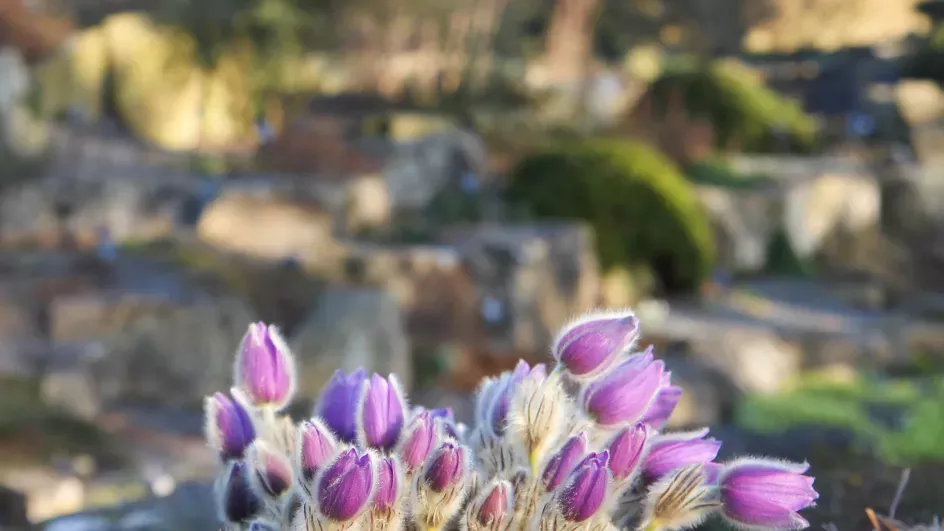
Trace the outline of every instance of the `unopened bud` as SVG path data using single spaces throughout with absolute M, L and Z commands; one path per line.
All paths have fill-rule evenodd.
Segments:
M 259 322 L 250 326 L 241 343 L 236 362 L 234 379 L 237 385 L 251 400 L 255 406 L 272 406 L 279 409 L 288 404 L 295 390 L 295 373 L 294 360 L 290 350 L 276 327 Z

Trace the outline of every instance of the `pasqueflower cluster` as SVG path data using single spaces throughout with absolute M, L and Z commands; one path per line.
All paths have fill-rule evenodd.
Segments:
M 598 312 L 583 317 L 562 328 L 553 345 L 554 369 L 520 362 L 514 370 L 483 380 L 477 393 L 474 426 L 457 423 L 450 410 L 411 407 L 395 375 L 337 372 L 323 390 L 311 418 L 295 423 L 282 412 L 294 395 L 296 373 L 291 353 L 275 327 L 259 323 L 251 325 L 236 355 L 235 384 L 229 395 L 218 393 L 206 400 L 207 438 L 223 465 L 215 485 L 221 519 L 233 530 L 376 531 L 461 529 L 471 531 L 601 531 L 632 528 L 644 531 L 670 531 L 693 527 L 715 514 L 739 528 L 790 530 L 809 526 L 798 513 L 818 499 L 807 465 L 760 458 L 744 458 L 725 463 L 715 463 L 721 443 L 708 437 L 708 429 L 676 433 L 662 431 L 681 395 L 661 361 L 654 359 L 652 349 L 634 353 L 640 322 L 631 312 Z

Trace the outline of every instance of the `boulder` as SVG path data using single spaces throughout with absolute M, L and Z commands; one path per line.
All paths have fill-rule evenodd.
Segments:
M 299 325 L 290 342 L 298 363 L 299 397 L 316 398 L 335 370 L 353 371 L 359 368 L 382 374 L 396 373 L 407 390 L 412 385 L 412 363 L 409 343 L 405 333 L 403 317 L 395 299 L 384 290 L 358 287 L 329 286 L 322 292 L 311 314 Z
M 59 349 L 42 371 L 40 385 L 41 398 L 46 406 L 65 412 L 76 418 L 88 421 L 94 421 L 102 411 L 101 397 L 94 372 L 94 364 L 103 358 L 106 353 L 101 343 L 81 344 Z
M 404 316 L 405 325 L 414 348 L 427 353 L 450 341 L 468 344 L 478 341 L 482 332 L 478 290 L 474 280 L 463 265 L 457 250 L 450 247 L 426 247 L 416 246 L 392 248 L 373 245 L 359 245 L 350 247 L 347 259 L 347 280 L 382 287 L 395 299 Z
M 169 236 L 174 232 L 185 204 L 192 194 L 186 185 L 175 184 L 172 173 L 151 171 L 154 179 L 143 178 L 150 170 L 136 166 L 136 152 L 130 150 L 127 164 L 119 166 L 109 165 L 110 155 L 98 160 L 88 152 L 73 159 L 68 152 L 60 153 L 58 167 L 53 167 L 46 177 L 18 183 L 0 192 L 0 241 L 8 243 L 30 243 L 54 240 L 60 237 L 63 231 L 78 243 L 95 244 L 104 230 L 112 241 L 147 240 Z
M 197 224 L 196 231 L 200 239 L 223 250 L 271 260 L 298 259 L 308 264 L 332 258 L 337 253 L 337 245 L 334 239 L 334 222 L 332 214 L 313 204 L 280 198 L 274 194 L 264 193 L 259 194 L 243 191 L 224 191 L 205 208 Z
M 20 492 L 5 486 L 0 485 L 0 527 L 7 529 L 26 529 L 30 527 L 30 522 L 28 518 L 27 503 L 26 496 Z
M 573 317 L 597 305 L 599 300 L 600 280 L 591 230 L 581 224 L 565 223 L 545 223 L 530 225 L 485 225 L 472 229 L 458 230 L 446 237 L 456 248 L 478 291 L 480 315 L 485 329 L 484 338 L 492 343 L 492 352 L 537 352 L 546 350 L 560 326 Z
M 763 158 L 742 157 L 733 161 L 735 168 L 746 174 L 764 174 L 772 177 L 772 182 L 759 182 L 754 186 L 734 187 L 701 185 L 697 187 L 697 196 L 712 220 L 718 245 L 720 266 L 729 270 L 747 272 L 760 270 L 767 266 L 768 254 L 774 239 L 783 234 L 796 256 L 804 260 L 822 254 L 830 242 L 840 234 L 843 238 L 847 255 L 829 253 L 828 260 L 838 265 L 853 261 L 851 257 L 872 243 L 870 233 L 879 226 L 882 197 L 879 184 L 875 176 L 851 167 L 843 168 L 827 161 Z
M 212 297 L 193 292 L 189 297 L 183 294 L 139 293 L 131 291 L 100 291 L 57 297 L 50 304 L 51 339 L 57 346 L 99 342 L 103 353 L 91 369 L 104 403 L 115 403 L 123 401 L 156 403 L 165 405 L 192 406 L 200 404 L 203 397 L 230 386 L 234 353 L 247 325 L 257 317 L 242 299 L 224 295 Z
M 457 182 L 465 173 L 470 171 L 481 177 L 487 171 L 488 163 L 484 143 L 480 137 L 466 130 L 456 129 L 454 130 L 430 134 L 415 141 L 399 143 L 383 170 L 383 174 L 394 208 L 398 210 L 419 210 L 425 206 L 444 188 L 451 182 Z
M 22 376 L 32 374 L 39 349 L 43 347 L 42 335 L 39 324 L 38 301 L 30 296 L 29 290 L 14 286 L 2 285 L 0 289 L 0 374 Z

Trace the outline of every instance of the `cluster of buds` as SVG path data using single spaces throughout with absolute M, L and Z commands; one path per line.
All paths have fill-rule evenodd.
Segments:
M 725 463 L 715 463 L 721 443 L 708 437 L 708 429 L 673 433 L 662 430 L 682 394 L 651 349 L 634 353 L 640 322 L 631 312 L 602 312 L 585 316 L 564 327 L 553 344 L 554 369 L 520 362 L 514 370 L 483 380 L 477 393 L 474 426 L 458 423 L 450 410 L 410 407 L 396 377 L 337 371 L 323 390 L 311 418 L 296 424 L 282 412 L 294 393 L 296 376 L 292 355 L 275 327 L 259 323 L 250 326 L 237 354 L 235 384 L 229 395 L 218 393 L 206 400 L 207 438 L 223 466 L 215 484 L 219 512 L 228 529 L 262 531 L 396 531 L 402 529 L 484 531 L 605 531 L 630 528 L 646 531 L 673 531 L 693 527 L 715 514 L 738 528 L 788 530 L 808 528 L 808 522 L 797 513 L 818 499 L 807 465 L 762 458 L 744 458 Z

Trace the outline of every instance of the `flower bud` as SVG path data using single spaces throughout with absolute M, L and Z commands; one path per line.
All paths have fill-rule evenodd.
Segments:
M 608 466 L 616 481 L 631 480 L 640 471 L 644 456 L 647 449 L 647 442 L 649 438 L 649 431 L 646 425 L 639 424 L 622 429 L 608 445 L 609 457 Z
M 322 469 L 317 481 L 317 494 L 318 508 L 321 514 L 330 520 L 338 522 L 349 521 L 359 516 L 368 506 L 374 495 L 377 484 L 377 472 L 370 453 L 359 454 L 355 448 L 349 448 L 341 452 L 333 463 Z
M 552 348 L 556 360 L 574 377 L 580 379 L 590 379 L 608 369 L 625 352 L 630 350 L 638 337 L 639 321 L 629 310 L 619 312 L 599 312 L 588 315 L 562 328 Z
M 508 528 L 514 515 L 513 504 L 513 489 L 510 482 L 503 480 L 495 480 L 484 488 L 479 495 L 469 506 L 467 521 L 471 531 L 502 531 Z
M 403 489 L 402 478 L 400 474 L 400 467 L 395 459 L 389 457 L 385 457 L 380 459 L 378 477 L 378 489 L 374 497 L 374 506 L 383 511 L 389 511 L 394 510 L 400 498 Z
M 258 515 L 263 509 L 263 501 L 250 486 L 248 465 L 242 461 L 232 461 L 227 474 L 222 477 L 222 482 L 219 488 L 220 499 L 218 505 L 221 511 L 221 516 L 225 521 L 236 524 L 248 522 Z
M 295 372 L 294 361 L 290 350 L 276 327 L 259 322 L 250 325 L 241 343 L 237 357 L 234 377 L 237 387 L 241 389 L 255 406 L 271 406 L 281 410 L 290 401 L 295 389 Z
M 245 408 L 237 401 L 221 393 L 216 393 L 212 396 L 205 399 L 206 436 L 209 444 L 219 455 L 223 461 L 243 458 L 246 449 L 255 438 L 255 430 L 251 418 Z
M 493 401 L 489 408 L 488 423 L 495 435 L 502 436 L 505 431 L 510 403 L 520 384 L 533 371 L 526 361 L 520 360 L 512 372 L 503 374 L 499 380 L 500 386 L 494 397 Z M 534 368 L 536 377 L 546 376 L 543 365 L 539 365 Z
M 468 463 L 465 449 L 453 441 L 446 441 L 440 445 L 427 461 L 426 468 L 423 475 L 423 479 L 428 488 L 435 492 L 440 493 L 463 482 L 466 478 Z
M 588 437 L 583 431 L 577 435 L 571 437 L 549 461 L 546 466 L 542 475 L 542 482 L 544 487 L 547 492 L 552 492 L 563 482 L 564 482 L 577 465 L 585 458 L 588 446 Z
M 599 380 L 588 385 L 584 391 L 583 400 L 584 408 L 597 424 L 607 428 L 638 422 L 648 411 L 661 387 L 664 365 L 662 361 L 653 361 L 651 351 L 635 355 L 622 362 Z
M 418 476 L 416 484 L 416 495 L 410 498 L 415 502 L 411 508 L 414 521 L 421 529 L 441 529 L 461 508 L 465 500 L 465 495 L 472 481 L 468 450 L 453 440 L 447 440 L 439 445 L 428 458 L 422 473 Z
M 730 463 L 723 469 L 719 478 L 723 517 L 737 527 L 789 530 L 805 529 L 810 524 L 797 512 L 813 505 L 819 496 L 813 487 L 814 478 L 803 474 L 809 469 L 808 463 L 798 464 L 769 459 L 742 459 Z
M 301 479 L 307 482 L 312 481 L 320 468 L 334 457 L 338 444 L 331 432 L 318 417 L 301 423 L 298 430 L 298 440 L 296 447 L 298 454 L 296 462 L 299 468 Z
M 365 385 L 366 375 L 364 371 L 360 369 L 349 374 L 339 370 L 334 373 L 331 379 L 323 389 L 315 408 L 315 414 L 323 419 L 327 427 L 331 429 L 337 438 L 348 443 L 353 443 L 357 435 L 357 411 Z
M 706 428 L 700 430 L 660 435 L 653 441 L 643 462 L 643 475 L 649 480 L 657 480 L 676 469 L 690 465 L 707 463 L 716 458 L 722 443 L 714 439 L 703 439 L 710 431 Z
M 400 436 L 403 426 L 406 407 L 403 393 L 395 376 L 391 374 L 386 380 L 377 374 L 374 374 L 367 382 L 358 409 L 358 422 L 359 442 L 364 446 L 384 450 L 389 450 L 396 444 Z
M 644 501 L 643 527 L 651 529 L 663 529 L 680 530 L 697 526 L 718 509 L 717 490 L 707 482 L 703 464 L 693 464 L 672 471 L 649 488 Z
M 605 451 L 598 453 L 592 453 L 583 460 L 572 473 L 564 486 L 557 491 L 555 498 L 562 515 L 567 521 L 575 523 L 584 522 L 596 515 L 606 503 L 611 483 L 611 475 L 606 466 L 609 454 Z
M 253 473 L 252 478 L 253 484 L 258 491 L 273 499 L 278 499 L 289 490 L 293 482 L 293 470 L 288 459 L 274 450 L 270 445 L 261 440 L 257 440 L 249 447 L 247 461 Z
M 572 415 L 569 398 L 561 387 L 559 377 L 553 375 L 545 379 L 540 379 L 529 376 L 518 384 L 509 412 L 508 423 L 510 429 L 508 437 L 516 446 L 518 455 L 527 456 L 527 461 L 534 476 L 540 475 L 540 465 L 548 456 L 561 436 L 568 418 Z
M 439 440 L 431 412 L 425 411 L 413 418 L 406 430 L 401 442 L 398 453 L 408 471 L 412 472 L 421 468 Z

